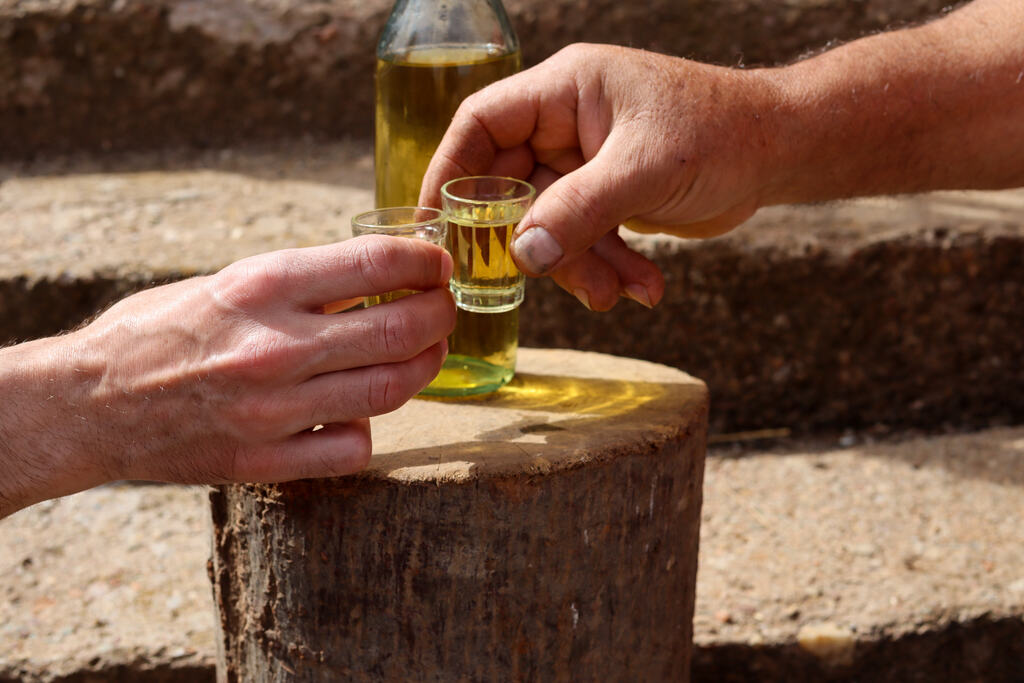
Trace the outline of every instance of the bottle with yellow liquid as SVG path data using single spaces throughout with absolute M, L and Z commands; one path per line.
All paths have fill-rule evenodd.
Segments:
M 423 175 L 459 104 L 469 95 L 495 81 L 517 72 L 522 67 L 519 45 L 500 0 L 397 0 L 377 46 L 375 152 L 375 199 L 377 207 L 408 206 L 417 204 Z M 446 396 L 463 396 L 493 391 L 510 379 L 518 341 L 518 314 L 515 309 L 496 313 L 473 312 L 459 307 L 455 332 L 449 340 L 449 358 L 439 376 L 423 393 Z

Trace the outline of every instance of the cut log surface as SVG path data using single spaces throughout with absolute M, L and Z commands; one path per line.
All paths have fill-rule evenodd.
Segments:
M 221 681 L 516 681 L 521 680 L 688 681 L 708 401 L 705 385 L 680 371 L 646 362 L 591 353 L 522 349 L 516 379 L 498 393 L 471 401 L 414 400 L 394 413 L 373 420 L 374 456 L 366 470 L 350 477 L 274 485 L 230 485 L 211 493 L 214 530 L 212 577 L 220 619 L 218 676 Z

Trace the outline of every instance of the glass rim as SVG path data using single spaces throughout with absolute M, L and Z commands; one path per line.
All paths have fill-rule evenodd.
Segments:
M 476 175 L 457 178 L 448 181 L 442 185 L 441 192 L 442 198 L 466 204 L 477 204 L 484 205 L 502 203 L 516 203 L 533 200 L 536 194 L 536 188 L 526 180 L 506 176 L 486 175 Z M 513 197 L 494 199 L 473 199 L 456 195 L 449 191 L 449 187 L 455 183 L 473 180 L 495 180 L 510 181 L 514 186 L 525 187 L 528 191 L 524 194 Z
M 383 230 L 391 229 L 404 230 L 433 226 L 444 221 L 445 215 L 442 210 L 434 207 L 418 206 L 394 206 L 392 207 L 382 207 L 364 211 L 352 217 L 351 222 L 353 227 L 357 226 L 368 229 Z M 414 214 L 420 211 L 433 213 L 433 218 L 390 224 L 373 223 L 367 222 L 363 218 L 373 215 L 383 215 L 403 211 Z

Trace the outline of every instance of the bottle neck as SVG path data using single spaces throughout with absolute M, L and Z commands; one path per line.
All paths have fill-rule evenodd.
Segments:
M 386 58 L 407 53 L 415 48 L 431 46 L 459 46 L 463 45 L 486 46 L 496 54 L 507 54 L 519 51 L 518 41 L 500 0 L 397 0 L 380 37 L 377 48 L 377 58 Z

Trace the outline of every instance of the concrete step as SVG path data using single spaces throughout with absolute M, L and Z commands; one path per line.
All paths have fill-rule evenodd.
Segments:
M 152 148 L 183 144 L 209 146 L 315 135 L 320 137 L 367 136 L 372 132 L 374 49 L 394 0 L 6 0 L 0 3 L 0 158 L 30 158 L 42 152 Z M 942 12 L 947 0 L 878 0 L 856 3 L 839 0 L 646 0 L 642 2 L 579 2 L 575 0 L 505 0 L 508 12 L 521 40 L 526 64 L 535 63 L 569 43 L 583 41 L 621 44 L 730 64 L 782 63 L 834 41 L 846 40 L 899 23 L 918 21 Z
M 771 428 L 798 434 L 871 429 L 881 435 L 893 430 L 982 428 L 1024 421 L 1024 190 L 1000 192 L 947 193 L 767 209 L 730 236 L 703 242 L 632 235 L 630 241 L 659 264 L 669 281 L 665 301 L 652 312 L 625 300 L 610 313 L 591 313 L 547 280 L 530 281 L 522 313 L 521 340 L 526 346 L 575 348 L 640 358 L 677 367 L 706 381 L 712 392 L 712 428 L 717 432 Z M 172 151 L 91 157 L 59 157 L 0 166 L 0 343 L 51 334 L 78 323 L 120 296 L 159 281 L 213 271 L 238 258 L 272 249 L 313 245 L 347 237 L 350 215 L 372 205 L 372 159 L 367 142 L 294 143 L 206 152 Z
M 747 451 L 721 445 L 712 450 L 707 464 L 695 625 L 694 682 L 927 681 L 1024 681 L 1024 489 L 1024 429 L 1018 427 L 958 435 L 874 442 L 862 437 L 844 438 L 844 445 L 779 443 L 767 450 Z M 200 488 L 119 484 L 40 504 L 0 522 L 0 681 L 91 681 L 176 682 L 214 680 L 214 611 L 206 571 L 208 552 L 206 491 Z
M 780 446 L 767 451 L 729 455 L 729 450 L 714 451 L 707 464 L 697 604 L 695 680 L 702 681 L 863 681 L 867 682 L 1024 681 L 1024 461 L 1024 430 L 1017 428 L 938 438 L 921 438 L 884 443 L 846 437 L 842 448 Z

